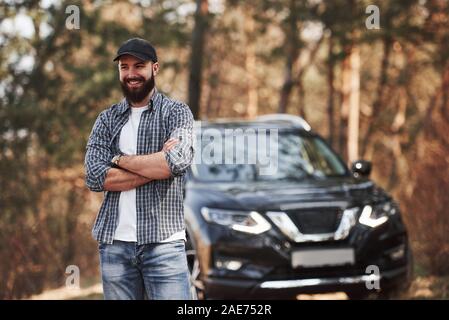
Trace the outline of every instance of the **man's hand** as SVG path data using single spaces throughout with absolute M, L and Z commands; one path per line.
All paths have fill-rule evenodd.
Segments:
M 105 190 L 110 191 L 124 191 L 132 189 L 149 182 L 154 179 L 152 179 L 142 176 L 135 172 L 131 172 L 124 170 L 112 168 L 109 171 L 105 180 Z M 179 143 L 179 140 L 174 138 L 169 138 L 164 144 L 162 152 L 167 152 Z M 161 160 L 165 162 L 161 154 Z M 120 162 L 121 165 L 127 161 Z M 122 167 L 123 169 L 128 169 Z
M 162 151 L 166 152 L 169 151 L 175 146 L 179 143 L 179 140 L 175 138 L 170 138 L 164 143 Z
M 104 190 L 109 191 L 125 191 L 133 189 L 138 187 L 151 181 L 151 179 L 146 178 L 134 173 L 124 170 L 117 168 L 110 168 L 107 173 L 104 184 Z

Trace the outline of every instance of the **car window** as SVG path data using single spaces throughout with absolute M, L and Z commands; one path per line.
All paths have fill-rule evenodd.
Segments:
M 266 143 L 263 148 L 258 147 L 259 141 L 256 133 L 242 137 L 237 137 L 233 135 L 226 135 L 218 139 L 211 139 L 207 137 L 197 136 L 195 158 L 192 168 L 193 175 L 197 180 L 204 181 L 238 182 L 282 180 L 302 180 L 307 178 L 318 179 L 333 176 L 340 176 L 347 175 L 347 169 L 337 156 L 326 144 L 322 139 L 316 136 L 302 135 L 297 132 L 280 132 L 277 138 Z M 263 174 L 262 167 L 268 163 L 276 165 L 276 170 L 268 174 Z

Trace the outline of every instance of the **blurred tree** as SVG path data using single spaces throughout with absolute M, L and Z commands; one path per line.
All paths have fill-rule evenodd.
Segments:
M 192 34 L 190 66 L 190 73 L 188 87 L 189 85 L 189 105 L 195 119 L 199 118 L 200 109 L 202 70 L 204 55 L 204 45 L 208 24 L 209 15 L 208 4 L 208 0 L 196 0 L 195 25 Z
M 447 211 L 449 204 L 449 199 L 446 194 L 449 184 L 449 179 L 447 174 L 449 147 L 449 138 L 447 134 L 449 127 L 449 35 L 447 28 L 449 21 L 449 5 L 447 1 L 433 0 L 425 2 L 426 17 L 421 35 L 423 46 L 430 45 L 430 49 L 426 52 L 439 78 L 439 82 L 420 121 L 420 127 L 422 134 L 418 136 L 413 145 L 414 152 L 412 160 L 414 164 L 412 177 L 408 181 L 410 188 L 404 191 L 407 209 L 411 211 L 409 218 L 411 228 L 416 236 L 417 248 L 424 265 L 432 274 L 447 275 L 449 262 L 449 237 L 447 231 L 449 227 L 449 218 Z
M 300 16 L 305 14 L 304 6 L 305 2 L 299 2 L 295 0 L 289 0 L 282 9 L 287 11 L 286 18 L 281 22 L 284 33 L 284 44 L 285 62 L 284 81 L 280 93 L 280 97 L 278 109 L 278 113 L 286 113 L 289 97 L 294 84 L 294 65 L 298 58 L 303 43 L 300 37 L 301 30 L 301 26 L 304 22 Z
M 361 37 L 365 27 L 364 14 L 366 5 L 364 1 L 333 1 L 331 2 L 319 2 L 314 9 L 314 13 L 317 19 L 321 20 L 328 35 L 329 54 L 327 64 L 328 72 L 328 100 L 327 105 L 328 129 L 329 135 L 335 133 L 333 122 L 334 120 L 334 99 L 333 94 L 335 93 L 334 80 L 335 75 L 334 71 L 336 62 L 341 62 L 341 86 L 340 90 L 341 100 L 341 106 L 339 112 L 337 139 L 336 138 L 338 148 L 348 161 L 354 161 L 358 156 L 359 109 L 360 99 L 360 46 L 363 40 Z M 338 55 L 333 54 L 333 51 L 336 46 L 340 50 Z
M 256 37 L 257 35 L 255 25 L 255 21 L 253 9 L 251 6 L 243 6 L 244 25 L 245 41 L 246 52 L 245 53 L 245 67 L 247 76 L 248 96 L 248 101 L 246 109 L 246 117 L 250 119 L 255 118 L 258 114 L 258 87 L 257 68 L 256 45 Z
M 376 92 L 370 113 L 366 121 L 361 150 L 361 154 L 366 156 L 369 149 L 373 144 L 371 140 L 373 134 L 378 128 L 378 122 L 383 119 L 382 114 L 387 105 L 390 94 L 388 86 L 388 72 L 391 71 L 390 66 L 391 53 L 394 43 L 416 43 L 419 32 L 419 28 L 416 23 L 416 12 L 413 11 L 417 4 L 417 0 L 408 0 L 391 3 L 387 2 L 381 2 L 380 8 L 381 18 L 381 29 L 375 32 L 371 32 L 366 37 L 366 41 L 380 40 L 383 47 L 380 70 L 378 80 Z

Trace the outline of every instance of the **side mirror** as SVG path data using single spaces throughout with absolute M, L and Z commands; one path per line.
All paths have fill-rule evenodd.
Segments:
M 372 163 L 369 161 L 362 160 L 358 160 L 352 163 L 352 165 L 351 170 L 354 176 L 354 177 L 358 178 L 363 177 L 367 177 L 370 175 L 372 167 Z

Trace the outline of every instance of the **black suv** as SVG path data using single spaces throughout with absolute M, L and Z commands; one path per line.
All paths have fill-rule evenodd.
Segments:
M 349 298 L 386 297 L 409 286 L 412 275 L 412 255 L 406 231 L 397 203 L 383 190 L 368 179 L 372 164 L 366 161 L 355 161 L 350 171 L 341 159 L 303 119 L 295 116 L 274 114 L 260 117 L 253 121 L 221 121 L 197 123 L 195 162 L 186 176 L 185 195 L 185 212 L 188 240 L 186 247 L 194 292 L 200 298 L 225 299 L 293 299 L 300 293 L 317 293 L 345 291 Z M 272 161 L 270 171 L 266 159 Z

